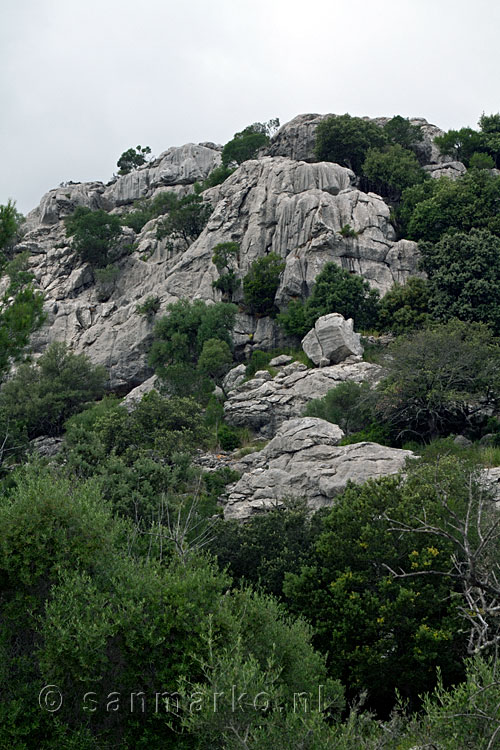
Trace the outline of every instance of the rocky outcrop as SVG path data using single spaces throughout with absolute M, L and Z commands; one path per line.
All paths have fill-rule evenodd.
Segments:
M 228 423 L 235 426 L 248 426 L 265 437 L 273 437 L 278 429 L 285 421 L 302 415 L 305 407 L 311 400 L 325 396 L 328 391 L 340 383 L 348 380 L 359 383 L 365 381 L 374 383 L 381 377 L 382 369 L 377 365 L 360 361 L 354 362 L 346 362 L 338 365 L 316 369 L 308 369 L 305 365 L 296 362 L 286 366 L 273 378 L 267 371 L 258 372 L 252 379 L 241 384 L 232 391 L 224 405 L 225 418 Z
M 425 166 L 424 169 L 429 173 L 432 178 L 437 179 L 443 176 L 453 180 L 457 180 L 465 174 L 467 170 L 464 164 L 458 161 L 453 161 L 449 162 L 445 162 L 438 164 L 433 164 Z
M 336 115 L 328 114 L 302 114 L 283 125 L 273 139 L 268 150 L 269 155 L 276 156 L 283 156 L 297 160 L 310 161 L 315 161 L 314 151 L 317 125 L 323 120 Z M 439 163 L 447 159 L 441 155 L 438 147 L 434 145 L 434 137 L 444 134 L 442 130 L 436 126 L 429 123 L 423 118 L 409 118 L 412 125 L 420 126 L 423 137 L 422 141 L 415 144 L 415 149 L 422 164 Z M 392 118 L 386 117 L 362 118 L 375 122 L 382 126 Z
M 305 499 L 309 508 L 315 511 L 331 504 L 336 495 L 344 490 L 348 482 L 362 483 L 370 479 L 397 473 L 403 469 L 407 459 L 413 456 L 412 452 L 390 448 L 373 443 L 360 443 L 344 446 L 337 445 L 344 435 L 338 426 L 317 418 L 301 418 L 285 422 L 271 442 L 260 452 L 248 455 L 235 465 L 236 470 L 243 472 L 241 479 L 232 487 L 224 503 L 224 516 L 228 519 L 244 520 L 256 513 L 261 512 L 280 504 L 286 499 L 299 498 Z
M 181 298 L 215 300 L 221 298 L 211 285 L 218 275 L 211 260 L 215 244 L 229 240 L 239 242 L 240 252 L 237 273 L 240 278 L 246 274 L 252 262 L 270 252 L 276 252 L 286 264 L 275 300 L 283 309 L 292 297 L 307 297 L 325 263 L 333 261 L 352 272 L 361 274 L 383 292 L 417 272 L 418 254 L 416 243 L 395 240 L 388 207 L 379 196 L 363 193 L 353 187 L 354 174 L 349 170 L 331 163 L 310 164 L 276 156 L 245 162 L 227 181 L 203 194 L 215 209 L 203 233 L 186 251 L 175 252 L 156 236 L 157 219 L 149 222 L 138 236 L 130 229 L 124 230 L 118 276 L 104 296 L 95 284 L 91 268 L 80 264 L 71 249 L 62 220 L 79 205 L 122 212 L 127 207 L 121 203 L 160 190 L 189 190 L 188 180 L 201 179 L 221 157 L 215 147 L 190 145 L 170 150 L 157 160 L 106 187 L 101 183 L 69 185 L 50 192 L 28 218 L 26 233 L 18 248 L 30 254 L 29 267 L 45 296 L 46 324 L 33 340 L 35 351 L 40 353 L 49 342 L 63 339 L 77 352 L 86 352 L 95 363 L 103 364 L 110 374 L 110 388 L 127 391 L 153 375 L 146 362 L 154 321 L 135 312 L 152 295 L 160 300 L 160 315 L 167 304 Z M 274 319 L 256 318 L 241 312 L 237 317 L 234 340 L 238 352 L 279 348 L 289 343 Z M 341 228 L 348 224 L 356 232 L 354 237 L 342 237 Z
M 306 334 L 301 343 L 303 350 L 312 362 L 321 366 L 326 366 L 339 363 L 351 356 L 360 356 L 364 353 L 360 340 L 360 334 L 354 332 L 352 319 L 345 320 L 343 316 L 337 313 L 332 313 L 320 317 L 316 322 L 313 328 Z

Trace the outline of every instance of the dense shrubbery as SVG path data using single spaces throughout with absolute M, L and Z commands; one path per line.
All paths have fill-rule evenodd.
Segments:
M 270 254 L 256 260 L 252 263 L 248 272 L 243 279 L 243 288 L 244 302 L 250 312 L 262 315 L 273 315 L 277 311 L 274 302 L 276 293 L 279 286 L 280 276 L 285 267 L 285 261 L 280 258 L 276 253 L 268 253 Z
M 232 140 L 225 145 L 222 152 L 222 167 L 227 169 L 230 164 L 234 162 L 240 164 L 245 161 L 256 157 L 258 151 L 269 143 L 270 137 L 279 126 L 279 121 L 277 118 L 264 123 L 258 122 L 246 127 L 244 130 L 235 134 Z
M 154 333 L 155 337 L 150 354 L 150 363 L 161 378 L 165 380 L 171 392 L 183 395 L 196 392 L 200 395 L 209 393 L 213 388 L 213 381 L 207 385 L 205 376 L 212 365 L 220 373 L 221 359 L 228 361 L 227 351 L 231 348 L 230 332 L 233 325 L 236 307 L 226 303 L 217 303 L 209 305 L 199 299 L 192 303 L 183 300 L 167 306 L 167 314 L 157 322 Z M 206 343 L 214 339 L 225 343 L 228 349 L 214 348 L 213 343 L 205 352 L 202 362 L 202 368 L 198 369 L 198 363 Z
M 404 285 L 395 284 L 390 291 L 386 293 L 380 302 L 378 314 L 378 328 L 383 331 L 389 331 L 397 335 L 407 333 L 415 329 L 424 327 L 431 321 L 431 315 L 434 311 L 430 303 L 430 290 L 427 280 L 417 277 L 410 277 Z
M 352 274 L 333 263 L 327 263 L 316 279 L 312 294 L 304 304 L 300 301 L 291 301 L 286 311 L 278 316 L 278 321 L 290 335 L 304 336 L 314 325 L 315 321 L 322 316 L 334 312 L 342 314 L 346 319 L 353 318 L 356 330 L 375 328 L 377 323 L 379 295 L 377 291 L 370 289 L 369 284 L 360 276 Z
M 146 163 L 147 157 L 151 152 L 151 148 L 149 146 L 143 147 L 139 145 L 137 147 L 129 149 L 122 153 L 116 164 L 119 168 L 119 175 L 126 175 L 131 171 Z
M 372 189 L 382 195 L 387 195 L 391 197 L 399 197 L 404 189 L 420 183 L 429 178 L 421 167 L 414 153 L 398 144 L 387 146 L 383 149 L 370 149 L 367 154 L 362 166 L 362 172 L 370 180 Z
M 122 223 L 126 226 L 131 227 L 136 233 L 140 232 L 147 222 L 162 215 L 167 213 L 178 205 L 178 200 L 176 194 L 169 191 L 158 193 L 153 199 L 140 199 L 134 202 L 133 210 L 126 214 L 122 218 Z
M 320 121 L 316 131 L 315 155 L 318 160 L 335 162 L 359 172 L 369 150 L 373 148 L 378 148 L 385 145 L 387 139 L 382 129 L 374 123 L 357 117 L 352 117 L 348 114 L 333 116 Z
M 82 261 L 87 263 L 96 268 L 103 268 L 113 261 L 113 253 L 116 249 L 121 231 L 120 217 L 106 213 L 103 209 L 93 210 L 79 205 L 72 215 L 65 219 L 67 236 L 72 236 L 72 247 L 80 257 Z

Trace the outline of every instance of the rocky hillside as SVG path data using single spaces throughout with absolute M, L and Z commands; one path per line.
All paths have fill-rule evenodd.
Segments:
M 314 129 L 326 115 L 300 115 L 281 128 L 257 159 L 244 162 L 225 182 L 202 193 L 212 212 L 206 228 L 187 249 L 172 248 L 166 240 L 159 240 L 155 234 L 159 219 L 148 222 L 138 234 L 127 228 L 123 234 L 118 276 L 106 291 L 95 284 L 91 267 L 78 261 L 67 237 L 63 221 L 78 205 L 122 215 L 131 210 L 135 201 L 170 191 L 182 196 L 193 191 L 194 184 L 204 180 L 221 161 L 221 147 L 211 143 L 192 144 L 171 148 L 149 163 L 108 183 L 68 183 L 48 192 L 27 218 L 24 235 L 17 249 L 29 252 L 29 267 L 45 297 L 46 322 L 33 341 L 35 352 L 41 353 L 51 341 L 66 341 L 75 352 L 86 352 L 94 363 L 103 364 L 110 374 L 110 388 L 124 393 L 152 375 L 145 358 L 152 334 L 152 321 L 136 313 L 136 307 L 152 296 L 159 298 L 160 309 L 179 298 L 217 300 L 221 295 L 211 287 L 218 274 L 211 260 L 214 246 L 223 241 L 236 241 L 241 245 L 236 274 L 242 279 L 253 260 L 274 251 L 286 262 L 275 302 L 282 309 L 291 298 L 306 298 L 318 273 L 329 260 L 368 280 L 373 287 L 385 293 L 395 281 L 403 282 L 417 271 L 418 249 L 414 241 L 396 240 L 388 205 L 377 194 L 362 192 L 352 170 L 329 162 L 313 162 Z M 271 318 L 258 318 L 239 312 L 233 337 L 238 352 L 274 348 L 284 343 L 283 333 Z M 412 121 L 422 127 L 421 158 L 433 175 L 459 174 L 462 166 L 455 162 L 447 164 L 433 145 L 433 138 L 442 131 L 420 119 Z M 342 229 L 349 225 L 353 236 L 343 236 Z

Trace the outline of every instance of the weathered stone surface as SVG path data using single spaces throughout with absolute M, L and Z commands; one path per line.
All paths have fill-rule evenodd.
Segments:
M 203 181 L 215 167 L 219 165 L 221 161 L 220 149 L 213 145 L 189 143 L 180 147 L 173 147 L 164 152 L 155 160 L 119 178 L 105 190 L 104 198 L 116 206 L 130 203 L 140 198 L 150 197 L 160 188 L 191 185 L 198 181 Z
M 319 369 L 309 369 L 303 364 L 295 362 L 285 367 L 273 378 L 265 380 L 253 378 L 234 389 L 224 405 L 225 417 L 229 424 L 236 426 L 248 426 L 265 437 L 272 437 L 284 421 L 301 416 L 307 403 L 313 399 L 320 398 L 341 382 L 348 380 L 359 382 L 367 381 L 373 383 L 380 378 L 382 370 L 379 366 L 364 362 L 346 363 Z
M 360 334 L 354 332 L 352 319 L 346 320 L 341 314 L 333 313 L 320 317 L 316 322 L 314 327 L 306 335 L 301 342 L 302 348 L 311 361 L 318 365 L 338 364 L 351 356 L 362 356 L 363 350 L 360 340 Z
M 146 361 L 154 323 L 135 311 L 151 295 L 160 299 L 160 315 L 168 304 L 181 298 L 217 301 L 221 294 L 211 286 L 218 274 L 211 260 L 216 243 L 236 240 L 240 246 L 237 276 L 242 279 L 253 261 L 273 251 L 286 260 L 275 302 L 283 309 L 292 297 L 304 297 L 311 293 L 315 278 L 329 260 L 367 278 L 371 285 L 383 291 L 417 273 L 418 253 L 416 243 L 395 240 L 388 207 L 379 196 L 363 193 L 353 187 L 354 175 L 350 170 L 328 162 L 311 164 L 272 156 L 246 162 L 223 184 L 205 192 L 202 197 L 213 205 L 213 213 L 205 230 L 187 250 L 169 248 L 166 240 L 157 240 L 156 231 L 159 219 L 151 220 L 137 236 L 129 229 L 123 234 L 129 253 L 118 260 L 120 273 L 113 288 L 101 294 L 89 274 L 73 254 L 62 221 L 78 204 L 122 213 L 138 197 L 155 195 L 158 190 L 191 190 L 192 181 L 205 177 L 220 160 L 220 147 L 192 144 L 165 152 L 157 160 L 107 186 L 100 183 L 70 184 L 48 193 L 36 210 L 29 215 L 25 234 L 17 249 L 28 251 L 30 268 L 46 300 L 47 323 L 32 341 L 38 354 L 52 340 L 66 341 L 75 352 L 86 352 L 95 363 L 103 364 L 110 373 L 110 388 L 126 391 L 153 375 Z M 238 353 L 249 353 L 255 349 L 278 349 L 291 343 L 275 320 L 239 313 L 233 336 Z M 347 223 L 358 233 L 352 238 L 344 238 L 339 232 Z M 234 301 L 241 303 L 241 288 Z
M 437 164 L 426 165 L 424 169 L 429 173 L 432 178 L 438 179 L 444 176 L 449 178 L 455 180 L 463 176 L 467 170 L 463 163 L 456 161 L 452 161 L 450 162 L 445 162 Z
M 275 506 L 285 499 L 304 498 L 312 511 L 332 504 L 333 499 L 345 488 L 348 482 L 363 483 L 369 479 L 396 473 L 403 469 L 407 458 L 412 457 L 412 452 L 390 448 L 373 443 L 361 443 L 344 446 L 337 446 L 344 434 L 339 427 L 323 420 L 314 418 L 301 418 L 285 422 L 276 435 L 262 451 L 247 456 L 235 465 L 236 470 L 244 472 L 240 480 L 233 486 L 224 504 L 224 514 L 227 519 L 245 520 L 254 514 Z
M 316 130 L 319 123 L 326 118 L 335 116 L 331 114 L 303 114 L 299 115 L 283 125 L 273 139 L 268 150 L 270 156 L 283 156 L 297 160 L 310 161 L 315 161 L 314 151 L 316 136 Z M 448 159 L 442 156 L 437 146 L 433 142 L 435 137 L 444 133 L 436 126 L 429 123 L 423 118 L 409 118 L 412 125 L 420 126 L 423 134 L 423 140 L 415 145 L 418 156 L 422 164 L 437 163 Z M 371 120 L 382 126 L 392 118 L 386 117 L 378 117 Z M 367 120 L 371 118 L 362 118 Z
M 292 357 L 288 355 L 279 355 L 270 360 L 269 365 L 271 367 L 276 367 L 276 368 L 285 366 L 289 364 L 293 361 Z
M 63 447 L 63 440 L 62 438 L 47 436 L 41 436 L 30 441 L 30 450 L 34 453 L 45 458 L 52 458 L 60 453 Z
M 228 393 L 233 390 L 238 386 L 245 380 L 246 374 L 246 367 L 244 364 L 240 364 L 230 370 L 224 378 L 222 384 L 225 392 Z
M 132 412 L 141 401 L 143 397 L 152 391 L 157 389 L 159 382 L 157 375 L 153 375 L 141 384 L 130 391 L 126 396 L 121 403 L 126 408 L 128 412 Z

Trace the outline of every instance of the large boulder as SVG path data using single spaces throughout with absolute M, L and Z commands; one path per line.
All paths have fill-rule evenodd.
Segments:
M 328 391 L 344 381 L 376 383 L 381 376 L 382 368 L 375 364 L 359 361 L 315 369 L 309 369 L 303 364 L 295 362 L 282 368 L 273 379 L 267 372 L 257 373 L 254 377 L 233 389 L 224 405 L 225 420 L 233 426 L 248 426 L 263 437 L 273 437 L 283 422 L 302 415 L 306 406 L 311 400 L 325 396 Z
M 317 365 L 323 365 L 337 364 L 352 356 L 360 356 L 364 353 L 359 334 L 354 332 L 352 319 L 346 320 L 340 313 L 332 313 L 320 317 L 316 322 L 313 328 L 306 334 L 301 343 L 304 353 Z
M 226 519 L 246 520 L 254 514 L 275 507 L 287 499 L 298 498 L 305 499 L 309 508 L 314 511 L 332 504 L 334 497 L 344 490 L 348 482 L 362 483 L 370 479 L 397 473 L 403 469 L 407 459 L 415 455 L 410 451 L 390 448 L 367 442 L 343 446 L 338 445 L 344 434 L 338 426 L 317 418 L 301 418 L 285 422 L 274 438 L 262 451 L 244 457 L 235 468 L 244 474 L 230 490 L 228 496 L 224 501 L 224 515 Z

